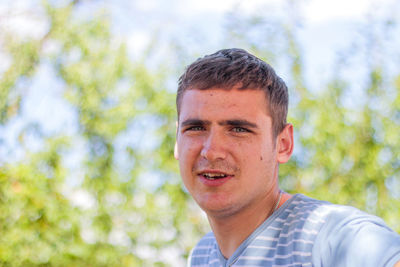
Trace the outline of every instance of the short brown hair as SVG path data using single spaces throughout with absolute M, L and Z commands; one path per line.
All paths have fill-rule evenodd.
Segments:
M 229 89 L 239 85 L 239 90 L 252 89 L 264 90 L 268 106 L 268 111 L 272 119 L 272 126 L 276 137 L 285 127 L 288 107 L 288 90 L 286 85 L 282 79 L 276 74 L 272 67 L 262 60 L 242 49 L 233 48 L 220 50 L 215 53 L 198 59 L 186 68 L 186 70 L 179 79 L 176 101 L 178 116 L 179 116 L 182 97 L 184 92 L 191 89 L 205 90 L 214 87 Z

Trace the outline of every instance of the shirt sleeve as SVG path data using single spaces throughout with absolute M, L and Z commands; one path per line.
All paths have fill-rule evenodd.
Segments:
M 393 267 L 396 262 L 400 260 L 400 236 L 386 225 L 383 220 L 375 216 L 370 215 L 350 207 L 338 207 L 326 217 L 326 221 L 319 235 L 315 241 L 313 251 L 313 260 L 315 266 L 338 266 L 389 267 Z

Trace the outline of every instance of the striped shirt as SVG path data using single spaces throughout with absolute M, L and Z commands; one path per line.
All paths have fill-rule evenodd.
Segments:
M 206 267 L 245 266 L 249 267 L 264 266 L 351 266 L 375 267 L 380 266 L 393 266 L 400 258 L 400 236 L 389 228 L 380 218 L 365 213 L 352 207 L 336 205 L 326 202 L 312 199 L 298 193 L 287 201 L 248 237 L 237 249 L 229 259 L 225 259 L 220 251 L 214 235 L 211 231 L 203 237 L 192 251 L 188 264 L 194 267 Z

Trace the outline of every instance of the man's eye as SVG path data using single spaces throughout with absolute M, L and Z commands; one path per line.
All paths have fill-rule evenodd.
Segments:
M 188 131 L 200 131 L 204 130 L 204 127 L 200 126 L 191 126 L 193 127 L 189 127 L 185 130 Z
M 250 131 L 245 128 L 239 127 L 234 127 L 232 130 L 232 131 L 240 133 L 243 132 L 248 132 Z

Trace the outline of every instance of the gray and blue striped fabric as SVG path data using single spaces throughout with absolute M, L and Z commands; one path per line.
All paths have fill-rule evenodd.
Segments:
M 249 267 L 262 266 L 371 266 L 393 266 L 395 262 L 400 261 L 400 236 L 389 228 L 385 224 L 380 218 L 365 213 L 351 207 L 336 205 L 312 199 L 297 193 L 261 225 L 243 242 L 229 259 L 225 259 L 220 252 L 215 238 L 212 232 L 204 236 L 193 250 L 189 259 L 188 265 L 195 267 L 206 267 L 245 266 Z

